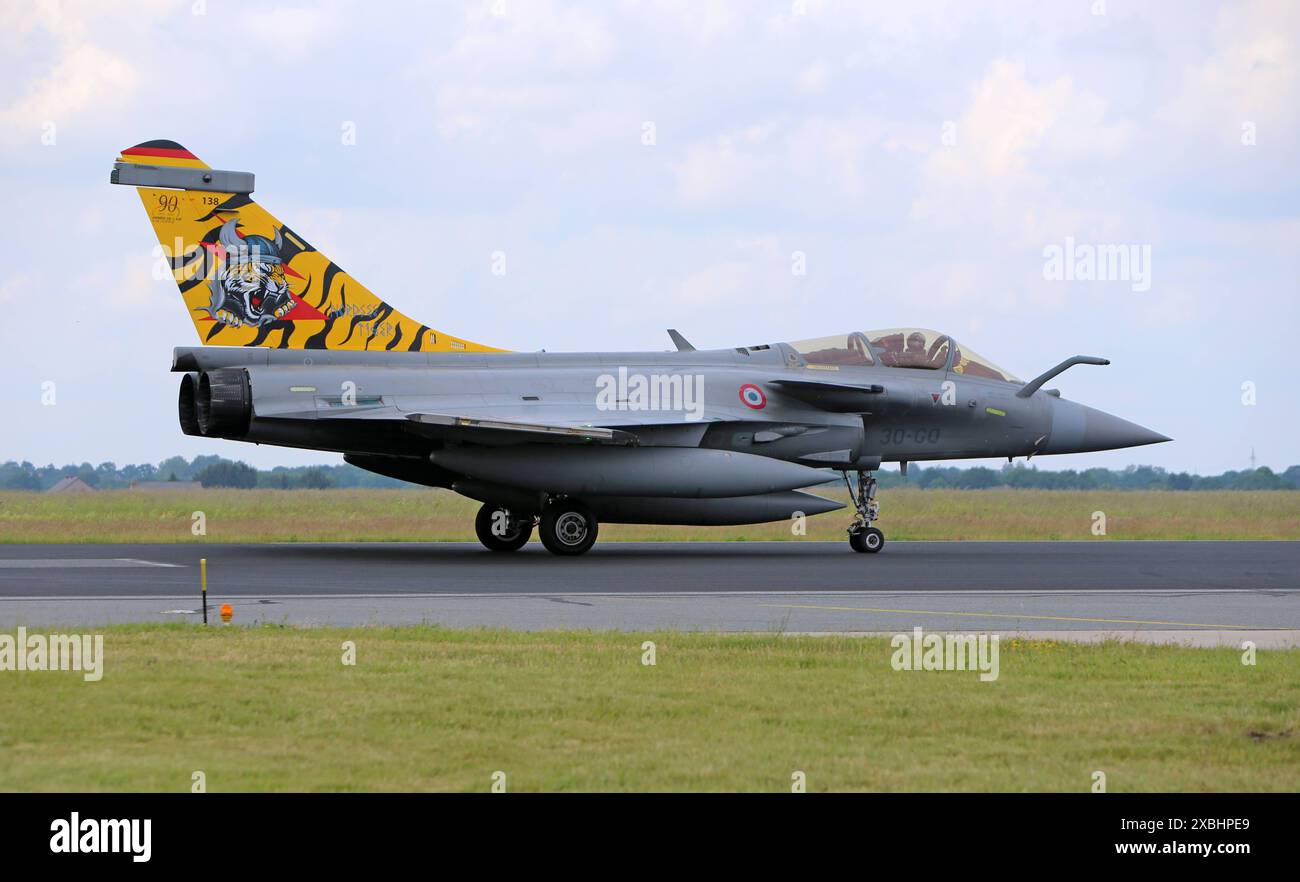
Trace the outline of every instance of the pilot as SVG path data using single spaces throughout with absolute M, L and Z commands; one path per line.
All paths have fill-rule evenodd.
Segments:
M 929 359 L 926 347 L 926 336 L 917 330 L 908 335 L 906 342 L 906 348 L 899 361 L 900 366 L 915 367 L 929 366 Z

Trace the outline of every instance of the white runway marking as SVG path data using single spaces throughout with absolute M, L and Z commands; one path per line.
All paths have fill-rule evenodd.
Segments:
M 146 568 L 150 567 L 183 568 L 183 565 L 170 563 L 124 558 L 59 558 L 57 559 L 0 559 L 0 569 L 45 569 L 68 568 Z

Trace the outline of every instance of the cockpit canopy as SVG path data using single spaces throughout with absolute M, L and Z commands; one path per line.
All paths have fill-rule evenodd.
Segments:
M 1022 381 L 969 349 L 961 346 L 949 336 L 924 328 L 896 328 L 851 333 L 794 342 L 790 344 L 804 359 L 810 367 L 877 366 L 933 370 L 949 370 L 957 374 L 1017 383 Z

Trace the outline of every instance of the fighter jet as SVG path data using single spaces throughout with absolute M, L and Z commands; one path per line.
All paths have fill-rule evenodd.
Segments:
M 593 547 L 601 523 L 728 525 L 784 520 L 832 512 L 846 506 L 807 489 L 842 479 L 854 511 L 846 532 L 853 551 L 873 554 L 884 547 L 874 473 L 884 464 L 989 457 L 1019 457 L 1107 450 L 1168 441 L 1163 435 L 1063 397 L 1043 385 L 1074 364 L 1107 365 L 1101 357 L 1073 356 L 1025 383 L 945 333 L 919 328 L 855 331 L 814 339 L 699 351 L 673 329 L 674 352 L 512 352 L 453 336 L 400 314 L 254 201 L 252 173 L 212 169 L 176 142 L 155 139 L 122 151 L 111 174 L 111 183 L 136 186 L 203 345 L 174 349 L 171 370 L 180 373 L 179 422 L 184 434 L 335 452 L 357 467 L 412 483 L 447 489 L 482 503 L 475 528 L 482 545 L 496 553 L 518 550 L 537 532 L 545 548 L 557 555 L 579 555 Z

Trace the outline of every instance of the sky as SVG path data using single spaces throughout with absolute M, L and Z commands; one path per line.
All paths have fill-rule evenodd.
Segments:
M 673 326 L 700 348 L 748 345 L 881 327 L 935 327 L 1025 379 L 1076 353 L 1111 358 L 1110 367 L 1076 367 L 1052 383 L 1068 396 L 1175 438 L 1157 447 L 1034 460 L 1041 469 L 1142 464 L 1199 472 L 1300 463 L 1300 414 L 1295 393 L 1300 305 L 1300 5 L 1284 0 L 837 3 L 814 0 L 399 3 L 124 0 L 119 3 L 6 3 L 0 9 L 0 179 L 6 204 L 0 226 L 0 460 L 156 462 L 169 455 L 221 454 L 264 466 L 340 461 L 338 456 L 187 437 L 177 427 L 171 347 L 199 343 L 170 276 L 156 277 L 156 241 L 135 193 L 107 182 L 118 150 L 149 139 L 174 139 L 215 167 L 256 172 L 257 200 L 399 310 L 447 333 L 518 351 L 664 350 Z M 1080 261 L 1091 250 L 1132 258 L 1090 278 Z

